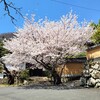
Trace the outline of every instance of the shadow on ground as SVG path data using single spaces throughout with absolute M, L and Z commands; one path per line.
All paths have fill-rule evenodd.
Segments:
M 50 83 L 45 82 L 43 83 L 34 84 L 26 85 L 27 86 L 23 85 L 25 86 L 21 86 L 18 88 L 29 89 L 47 89 L 58 90 L 71 89 L 83 89 L 87 87 L 84 87 L 80 86 L 79 82 L 77 81 L 72 81 L 70 82 L 65 83 L 58 85 L 54 85 Z

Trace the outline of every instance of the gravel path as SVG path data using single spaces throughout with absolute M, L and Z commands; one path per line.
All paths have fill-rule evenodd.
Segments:
M 56 89 L 39 89 L 41 88 L 37 89 L 31 88 L 15 87 L 1 87 L 0 90 L 0 100 L 100 100 L 100 89 L 64 89 L 60 90 Z

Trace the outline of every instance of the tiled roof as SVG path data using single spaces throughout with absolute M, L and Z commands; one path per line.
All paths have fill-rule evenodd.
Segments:
M 66 62 L 72 62 L 70 63 L 74 62 L 77 62 L 82 63 L 83 61 L 83 63 L 86 61 L 86 57 L 81 57 L 83 58 L 74 58 L 66 59 Z
M 94 48 L 100 47 L 100 44 L 97 44 L 93 46 L 87 48 L 87 50 L 90 50 Z

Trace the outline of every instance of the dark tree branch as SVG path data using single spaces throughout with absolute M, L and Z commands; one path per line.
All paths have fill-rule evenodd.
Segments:
M 15 11 L 16 14 L 19 14 L 23 19 L 23 16 L 21 12 L 20 13 L 21 8 L 19 8 L 15 7 L 13 3 L 11 2 L 9 3 L 5 0 L 1 0 L 0 3 L 3 3 L 4 5 L 4 10 L 7 12 L 3 15 L 7 15 L 11 18 L 11 22 L 15 25 L 15 21 L 17 21 L 17 20 L 11 13 L 11 8 L 14 12 Z
M 4 62 L 0 59 L 0 63 L 3 65 L 4 69 L 5 70 L 7 74 L 11 72 L 7 69 L 7 68 Z
M 53 69 L 49 66 L 49 63 L 46 63 L 42 60 L 44 59 L 38 60 L 39 55 L 38 57 L 37 55 L 35 58 L 34 56 L 34 60 L 41 65 L 46 69 L 50 71 Z

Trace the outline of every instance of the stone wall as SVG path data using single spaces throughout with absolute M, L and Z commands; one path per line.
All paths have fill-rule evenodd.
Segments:
M 87 65 L 89 67 L 85 69 L 83 73 L 84 79 L 86 81 L 83 82 L 85 86 L 86 85 L 90 87 L 94 87 L 99 88 L 100 86 L 100 62 L 92 62 L 91 64 Z M 83 81 L 82 79 L 81 81 Z
M 100 62 L 93 62 L 89 68 L 90 77 L 88 81 L 87 80 L 87 84 L 90 86 L 93 86 L 97 88 L 100 87 Z

